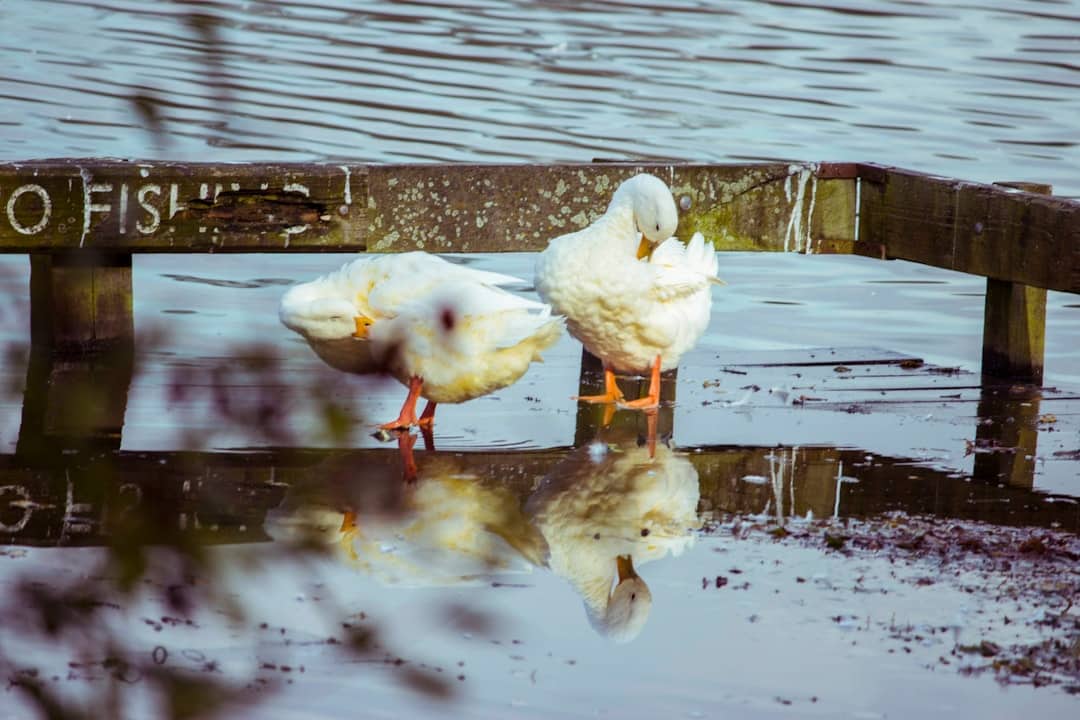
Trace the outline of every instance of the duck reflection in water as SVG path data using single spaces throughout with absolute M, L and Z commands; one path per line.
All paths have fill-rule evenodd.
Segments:
M 395 503 L 380 502 L 366 473 L 363 484 L 369 494 L 367 506 L 362 499 L 340 502 L 348 511 L 330 511 L 328 502 L 297 503 L 274 514 L 272 536 L 295 535 L 298 528 L 316 529 L 323 541 L 336 546 L 343 561 L 389 587 L 424 587 L 482 584 L 510 574 L 530 573 L 536 567 L 545 567 L 568 582 L 583 599 L 589 623 L 603 636 L 624 643 L 639 635 L 651 611 L 652 593 L 637 569 L 669 554 L 677 556 L 694 543 L 699 495 L 697 471 L 687 457 L 662 444 L 651 450 L 649 442 L 638 442 L 636 431 L 619 441 L 609 435 L 568 453 L 535 487 L 506 479 L 503 461 L 466 454 L 428 452 L 414 454 L 415 435 L 399 434 L 400 475 L 388 465 L 381 477 L 399 488 Z M 605 433 L 623 430 L 609 427 Z
M 678 556 L 695 542 L 693 531 L 701 526 L 697 512 L 699 497 L 698 473 L 688 458 L 662 444 L 654 449 L 638 445 L 636 437 L 624 441 L 596 440 L 572 452 L 550 472 L 526 503 L 526 509 L 545 539 L 548 547 L 547 567 L 568 581 L 583 599 L 588 620 L 600 634 L 620 643 L 634 639 L 644 627 L 652 606 L 652 593 L 636 568 L 669 555 Z
M 543 537 L 522 510 L 521 496 L 465 454 L 424 452 L 417 463 L 412 450 L 417 436 L 400 432 L 398 440 L 403 467 L 401 474 L 386 473 L 382 479 L 397 486 L 397 492 L 372 493 L 367 486 L 365 496 L 342 499 L 338 506 L 348 509 L 334 511 L 324 502 L 295 502 L 290 510 L 277 513 L 275 537 L 314 530 L 322 540 L 335 546 L 342 561 L 389 587 L 437 587 L 485 583 L 504 575 L 527 573 L 542 563 L 546 552 Z M 362 485 L 370 485 L 366 471 Z M 393 494 L 390 502 L 380 501 Z

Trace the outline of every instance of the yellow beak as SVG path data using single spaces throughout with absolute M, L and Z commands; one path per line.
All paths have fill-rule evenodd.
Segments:
M 371 320 L 364 316 L 354 316 L 355 330 L 353 337 L 357 338 L 366 339 L 368 336 L 368 330 L 371 324 Z
M 649 257 L 652 251 L 652 245 L 644 235 L 642 235 L 637 252 L 637 259 L 641 259 Z

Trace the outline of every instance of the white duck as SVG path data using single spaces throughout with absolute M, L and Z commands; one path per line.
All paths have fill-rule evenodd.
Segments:
M 711 284 L 721 284 L 715 251 L 698 232 L 685 247 L 673 234 L 679 219 L 673 196 L 664 182 L 652 175 L 639 174 L 623 182 L 616 190 L 605 213 L 585 229 L 554 238 L 537 260 L 535 284 L 540 297 L 566 318 L 570 333 L 602 361 L 605 371 L 605 394 L 580 397 L 582 401 L 613 403 L 626 407 L 649 410 L 659 406 L 659 372 L 676 367 L 683 354 L 694 346 L 707 327 L 711 308 Z M 650 375 L 649 391 L 645 398 L 627 401 L 615 382 L 614 371 Z
M 360 374 L 388 369 L 411 389 L 398 419 L 382 427 L 395 428 L 431 424 L 436 402 L 461 402 L 509 385 L 520 377 L 539 351 L 557 340 L 563 320 L 551 317 L 547 305 L 519 298 L 499 287 L 524 283 L 519 278 L 458 265 L 423 252 L 362 257 L 325 276 L 289 289 L 282 298 L 278 312 L 282 323 L 304 337 L 319 357 L 337 369 Z M 415 416 L 416 398 L 421 395 L 430 401 L 420 419 Z M 459 319 L 464 320 L 458 327 L 446 327 L 446 321 Z M 432 374 L 424 385 L 424 373 Z
M 511 385 L 525 373 L 532 362 L 541 360 L 540 352 L 558 341 L 565 325 L 563 317 L 553 316 L 549 305 L 515 295 L 499 288 L 467 280 L 450 280 L 426 295 L 399 307 L 397 316 L 372 324 L 369 333 L 373 355 L 392 375 L 409 388 L 409 393 L 396 420 L 381 426 L 387 429 L 404 428 L 413 425 L 430 426 L 437 403 L 460 403 Z M 420 418 L 416 417 L 415 408 L 418 397 L 424 397 L 428 402 Z
M 698 473 L 688 459 L 661 445 L 654 458 L 634 441 L 610 446 L 597 440 L 575 451 L 551 471 L 525 506 L 548 544 L 548 568 L 568 581 L 583 598 L 589 622 L 602 634 L 620 643 L 635 638 L 646 623 L 652 604 L 651 592 L 634 567 L 671 555 L 676 556 L 695 543 L 692 531 L 701 525 L 697 512 L 699 497 Z
M 279 307 L 279 318 L 284 325 L 304 337 L 319 357 L 335 368 L 348 372 L 361 373 L 377 371 L 378 367 L 366 338 L 371 324 L 395 316 L 399 307 L 429 292 L 446 280 L 466 280 L 493 286 L 508 286 L 523 284 L 522 280 L 511 276 L 479 270 L 453 263 L 434 255 L 419 251 L 407 253 L 363 256 L 326 275 L 291 288 L 283 295 Z

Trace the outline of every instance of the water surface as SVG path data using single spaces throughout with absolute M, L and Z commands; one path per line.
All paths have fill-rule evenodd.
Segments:
M 0 44 L 5 73 L 1 79 L 0 158 L 111 156 L 200 160 L 294 160 L 336 158 L 377 162 L 586 161 L 594 158 L 659 157 L 701 161 L 783 159 L 872 161 L 980 181 L 1023 180 L 1053 183 L 1063 195 L 1078 195 L 1080 6 L 1070 1 L 999 0 L 982 6 L 949 2 L 879 2 L 869 10 L 856 3 L 753 2 L 588 3 L 480 2 L 311 2 L 115 3 L 9 0 L 0 7 L 4 27 L 19 29 Z

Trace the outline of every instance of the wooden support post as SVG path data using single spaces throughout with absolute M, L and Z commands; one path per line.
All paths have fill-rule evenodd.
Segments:
M 131 274 L 132 256 L 128 253 L 108 253 L 89 252 L 78 254 L 31 254 L 31 343 L 62 355 L 76 355 L 133 344 L 134 331 Z
M 21 456 L 54 453 L 59 449 L 119 449 L 128 391 L 133 373 L 134 334 L 130 253 L 108 254 L 89 252 L 82 254 L 32 254 L 31 259 L 31 350 L 17 451 Z
M 985 302 L 982 362 L 982 375 L 987 378 L 1026 382 L 1038 385 L 1042 383 L 1045 339 L 1046 289 L 993 278 L 987 278 Z M 1047 195 L 1052 192 L 1051 186 L 1031 183 L 996 183 L 1001 186 Z
M 982 376 L 986 378 L 1020 381 L 1038 385 L 1042 384 L 1047 290 L 988 277 L 986 287 L 982 359 Z

